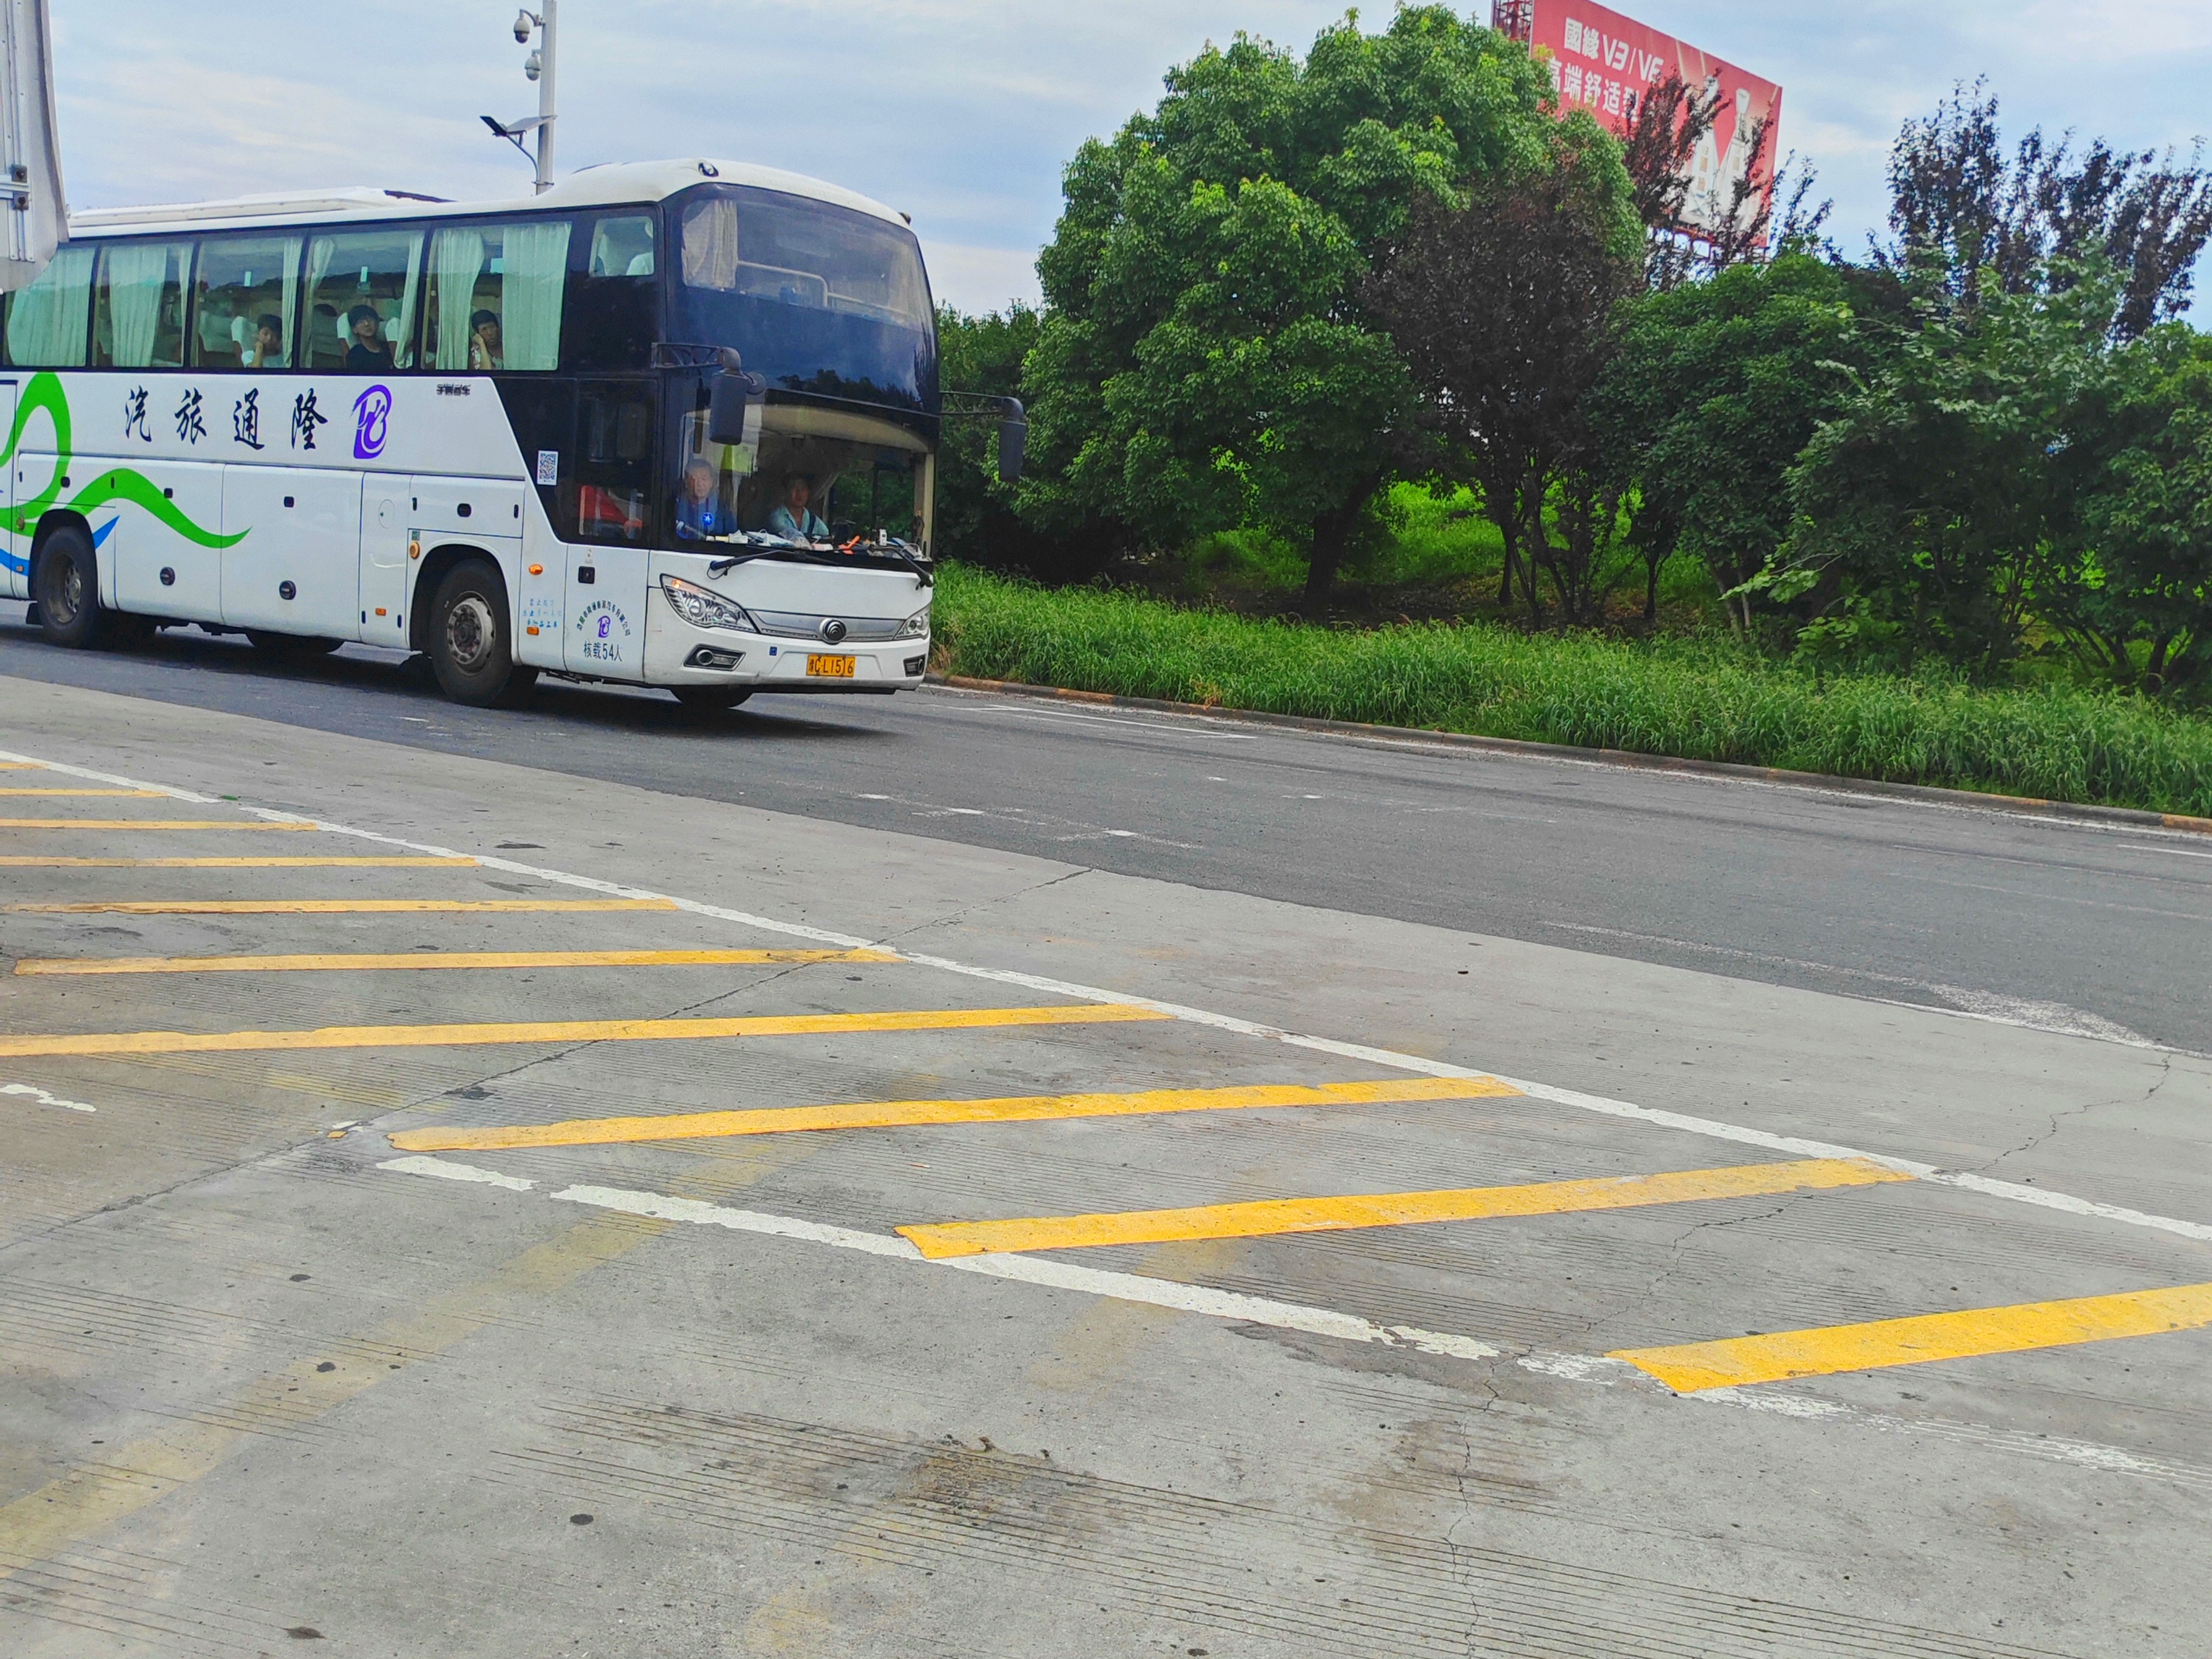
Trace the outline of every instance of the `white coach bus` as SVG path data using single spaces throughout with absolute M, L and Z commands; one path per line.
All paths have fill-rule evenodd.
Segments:
M 933 305 L 916 240 L 897 213 L 834 185 L 731 162 L 672 161 L 591 167 L 528 202 L 473 206 L 369 191 L 80 214 L 46 272 L 0 315 L 0 426 L 8 434 L 0 499 L 0 592 L 32 601 L 46 637 L 70 645 L 125 642 L 167 625 L 241 633 L 271 653 L 324 653 L 351 640 L 426 653 L 447 695 L 476 705 L 514 702 L 543 673 L 664 687 L 688 703 L 727 708 L 759 691 L 890 692 L 921 679 L 929 648 L 933 476 L 941 416 Z M 1010 405 L 1001 464 L 1019 468 L 1018 405 Z

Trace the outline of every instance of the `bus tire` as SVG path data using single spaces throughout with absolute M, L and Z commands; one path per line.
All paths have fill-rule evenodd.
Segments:
M 96 556 L 89 534 L 76 525 L 64 525 L 52 532 L 40 548 L 33 586 L 42 630 L 46 640 L 66 647 L 83 648 L 98 645 L 111 617 L 99 600 Z
M 307 659 L 327 655 L 337 650 L 343 642 L 340 639 L 319 636 L 303 636 L 250 629 L 246 631 L 248 641 L 254 648 L 277 659 Z
M 476 708 L 511 704 L 526 696 L 537 680 L 538 670 L 514 663 L 506 586 L 496 566 L 484 558 L 467 558 L 455 564 L 438 583 L 428 620 L 428 655 L 441 691 L 451 700 Z
M 671 688 L 672 696 L 688 710 L 695 712 L 713 712 L 726 711 L 742 705 L 754 694 L 750 689 L 742 689 L 701 685 Z

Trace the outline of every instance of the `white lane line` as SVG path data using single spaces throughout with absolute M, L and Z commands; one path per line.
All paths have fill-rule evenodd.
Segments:
M 1607 1387 L 1626 1382 L 1647 1395 L 1667 1395 L 1630 1365 L 1601 1356 L 1535 1351 L 1515 1352 L 1482 1340 L 1403 1326 L 1385 1327 L 1350 1313 L 1018 1255 L 927 1259 L 902 1237 L 640 1190 L 578 1184 L 544 1195 L 556 1201 L 848 1250 L 912 1266 L 953 1270 L 1267 1328 L 1468 1360 L 1510 1358 L 1522 1370 L 1572 1382 Z M 1722 1404 L 1796 1419 L 1851 1424 L 1882 1432 L 1914 1434 L 2109 1473 L 2151 1478 L 2212 1491 L 2212 1469 L 2136 1454 L 2117 1447 L 1951 1420 L 1905 1417 L 1801 1394 L 1771 1389 L 1721 1389 L 1688 1396 L 1697 1402 Z M 419 1156 L 383 1161 L 380 1169 L 527 1190 L 534 1184 L 468 1165 Z
M 552 1199 L 656 1218 L 693 1223 L 825 1245 L 921 1266 L 934 1266 L 1241 1322 L 1470 1359 L 1498 1357 L 1502 1350 L 1473 1339 L 1401 1327 L 1387 1328 L 1352 1315 L 1235 1292 L 1033 1258 L 1004 1255 L 927 1260 L 905 1238 L 636 1190 L 579 1184 L 550 1194 Z
M 376 1166 L 380 1169 L 459 1182 L 489 1185 L 520 1193 L 534 1190 L 535 1182 L 474 1166 L 421 1155 L 410 1155 L 382 1161 Z
M 1495 1076 L 1532 1097 L 1596 1114 L 1809 1157 L 1866 1159 L 1924 1180 L 1960 1188 L 1984 1196 L 2212 1243 L 2212 1224 L 2162 1216 L 1966 1172 L 1947 1172 L 1926 1163 L 1839 1144 L 1790 1136 L 1604 1097 L 1391 1050 L 1297 1033 L 1212 1011 L 1018 970 L 989 968 L 901 948 L 886 942 L 757 915 L 673 895 L 503 859 L 488 853 L 468 853 L 324 820 L 241 805 L 241 810 L 270 822 L 309 822 L 317 830 L 434 857 L 474 857 L 481 866 L 605 896 L 668 902 L 682 911 L 773 933 L 855 950 L 883 950 L 909 963 L 1065 998 L 1148 1009 L 1180 1021 L 1419 1075 L 1460 1079 Z M 179 799 L 208 802 L 211 798 L 84 769 L 40 762 L 74 776 L 136 787 L 161 788 Z M 0 758 L 40 762 L 40 757 L 0 750 Z
M 97 1109 L 92 1105 L 60 1097 L 36 1086 L 18 1083 L 0 1084 L 0 1096 L 19 1096 L 33 1097 L 34 1103 L 86 1114 L 96 1113 Z
M 2148 1477 L 2204 1491 L 2212 1491 L 2212 1468 L 2141 1455 L 2110 1445 L 1962 1421 L 1913 1418 L 1850 1406 L 1814 1396 L 1775 1390 L 1722 1388 L 1684 1397 L 1694 1401 L 1724 1405 L 1801 1419 L 1851 1423 L 1886 1433 L 1906 1433 L 2106 1472 Z

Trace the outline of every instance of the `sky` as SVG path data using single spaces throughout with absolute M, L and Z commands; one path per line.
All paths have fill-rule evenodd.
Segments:
M 1060 169 L 1077 145 L 1155 102 L 1165 69 L 1242 30 L 1302 51 L 1343 5 L 1275 0 L 562 0 L 556 171 L 599 161 L 702 156 L 770 164 L 851 186 L 912 215 L 939 298 L 974 312 L 1038 295 L 1032 260 L 1055 221 Z M 386 185 L 462 199 L 527 194 L 530 167 L 478 120 L 535 113 L 509 0 L 227 0 L 214 9 L 162 0 L 52 0 L 65 181 L 73 207 L 112 206 L 337 185 Z M 1987 76 L 2010 136 L 2038 125 L 2135 148 L 2186 147 L 2212 125 L 2212 0 L 1774 0 L 1756 7 L 1722 0 L 1612 0 L 1614 8 L 1784 85 L 1782 146 L 1812 161 L 1836 208 L 1830 233 L 1855 253 L 1884 222 L 1884 160 L 1901 122 L 1930 111 L 1955 82 Z M 1370 3 L 1361 15 L 1379 28 L 1390 9 Z M 2212 324 L 2212 305 L 2200 296 L 2195 320 Z

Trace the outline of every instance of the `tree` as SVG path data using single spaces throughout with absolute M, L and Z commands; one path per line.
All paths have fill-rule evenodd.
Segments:
M 1839 414 L 1851 389 L 1845 368 L 1869 368 L 1880 345 L 1861 314 L 1899 310 L 1893 287 L 1800 252 L 1784 252 L 1770 263 L 1736 265 L 1711 278 L 1632 301 L 1624 307 L 1619 349 L 1593 393 L 1592 417 L 1602 450 L 1633 484 L 1631 539 L 1645 558 L 1645 618 L 1656 618 L 1658 570 L 1678 548 L 1705 562 L 1741 630 L 1753 626 L 1753 599 L 1744 586 L 1760 574 L 1791 531 L 1787 473 L 1823 421 Z
M 1134 116 L 1110 142 L 1087 142 L 1065 172 L 1063 214 L 1038 265 L 1049 308 L 1026 375 L 1034 460 L 1019 496 L 1026 518 L 1062 533 L 1108 517 L 1158 543 L 1178 544 L 1206 531 L 1257 523 L 1309 546 L 1308 609 L 1323 608 L 1364 507 L 1396 468 L 1413 392 L 1402 360 L 1359 298 L 1373 250 L 1399 230 L 1415 201 L 1455 198 L 1458 180 L 1494 177 L 1540 162 L 1553 140 L 1549 81 L 1522 47 L 1437 5 L 1402 9 L 1381 34 L 1362 33 L 1353 16 L 1322 32 L 1304 60 L 1246 35 L 1171 71 L 1157 109 Z
M 1645 266 L 1647 286 L 1658 291 L 1760 258 L 1770 247 L 1806 249 L 1814 241 L 1832 210 L 1832 203 L 1810 200 L 1817 179 L 1812 168 L 1787 161 L 1778 173 L 1769 176 L 1764 161 L 1773 120 L 1771 109 L 1756 123 L 1744 141 L 1752 162 L 1733 183 L 1722 223 L 1710 236 L 1694 236 L 1683 228 L 1692 187 L 1693 157 L 1714 127 L 1723 100 L 1717 79 L 1693 90 L 1678 74 L 1671 74 L 1644 92 L 1621 142 L 1637 217 L 1649 230 Z M 1784 181 L 1794 173 L 1788 196 L 1781 199 Z
M 1919 325 L 1873 373 L 1859 377 L 1836 417 L 1820 426 L 1789 477 L 1795 523 L 1789 544 L 1759 585 L 1780 598 L 1816 591 L 1818 615 L 1800 636 L 1801 652 L 1903 666 L 1932 655 L 1976 674 L 1994 671 L 2019 654 L 2032 601 L 2051 574 L 2048 552 L 2072 532 L 2083 463 L 2069 430 L 2078 410 L 2107 379 L 2121 286 L 2114 275 L 2081 268 L 2036 279 L 2030 293 L 1985 295 L 1970 317 L 1919 303 Z
M 1444 441 L 1449 469 L 1477 485 L 1505 546 L 1500 603 L 1510 606 L 1517 578 L 1534 623 L 1542 618 L 1537 571 L 1548 574 L 1564 618 L 1571 623 L 1596 621 L 1608 582 L 1605 567 L 1618 520 L 1619 482 L 1606 476 L 1584 404 L 1615 347 L 1612 319 L 1618 303 L 1640 284 L 1639 229 L 1628 210 L 1628 182 L 1610 138 L 1571 121 L 1555 131 L 1555 153 L 1543 167 L 1473 182 L 1462 205 L 1433 200 L 1417 204 L 1403 234 L 1385 246 L 1365 293 L 1403 354 L 1422 395 L 1420 422 Z
M 947 417 L 937 464 L 934 525 L 936 548 L 944 556 L 1056 579 L 1089 574 L 1103 551 L 1097 540 L 1040 537 L 1017 516 L 1014 487 L 997 478 L 994 422 L 987 419 Z M 1002 312 L 969 316 L 947 305 L 939 307 L 937 319 L 940 383 L 947 392 L 1007 396 L 1020 393 L 1024 362 L 1037 340 L 1042 320 L 1038 309 L 1016 301 Z
M 2100 138 L 2077 153 L 2070 133 L 2051 142 L 2033 129 L 2008 156 L 1997 129 L 1998 101 L 1977 82 L 1972 93 L 1959 86 L 1930 118 L 1906 123 L 1891 151 L 1893 241 L 1875 252 L 1876 261 L 1966 311 L 1976 309 L 1988 289 L 2016 295 L 2068 280 L 2094 261 L 2107 262 L 2122 274 L 2124 289 L 2112 325 L 2118 338 L 2133 338 L 2188 310 L 2195 264 L 2212 232 L 2212 176 L 2197 149 L 2184 161 L 2173 153 L 2115 151 Z
M 2089 666 L 2121 685 L 2179 697 L 2190 696 L 2212 680 L 2212 341 L 2181 325 L 2168 325 L 2113 354 L 2110 373 L 2090 381 L 2069 413 L 2068 454 L 2077 471 L 2074 510 L 2036 596 L 2036 607 Z

